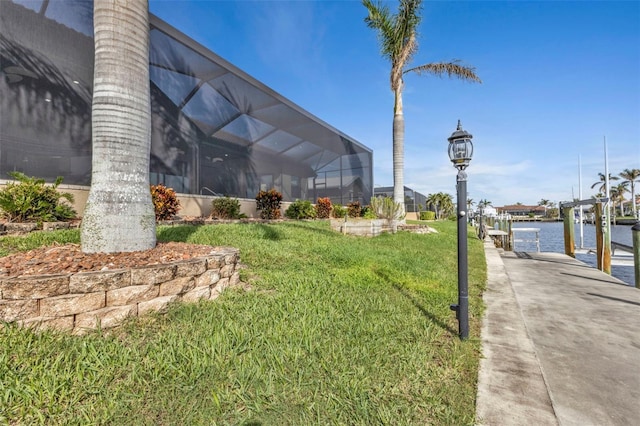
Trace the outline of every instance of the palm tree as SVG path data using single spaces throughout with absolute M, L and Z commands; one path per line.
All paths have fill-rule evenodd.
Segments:
M 439 192 L 438 196 L 440 200 L 440 213 L 441 215 L 440 220 L 452 214 L 455 206 L 453 200 L 453 196 L 447 193 Z
M 543 206 L 544 208 L 544 215 L 546 218 L 547 214 L 547 208 L 552 206 L 553 205 L 551 201 L 547 199 L 542 199 L 538 202 L 538 206 Z
M 469 198 L 467 198 L 467 209 L 468 211 L 472 209 L 472 208 L 475 203 L 473 199 Z
M 92 121 L 92 183 L 83 217 L 81 233 L 81 244 L 83 252 L 124 252 L 146 250 L 154 247 L 156 243 L 154 210 L 149 187 L 150 136 L 149 31 L 148 1 L 106 0 L 94 0 L 94 28 L 95 58 Z
M 486 199 L 482 199 L 478 202 L 477 206 L 480 208 L 484 208 L 490 206 L 492 206 L 492 202 Z
M 606 192 L 606 183 L 605 174 L 603 173 L 598 173 L 599 179 L 600 180 L 591 185 L 591 189 L 595 188 L 596 186 L 600 185 L 598 189 L 599 192 L 604 193 Z M 612 176 L 610 172 L 608 177 L 609 181 L 616 180 L 620 179 L 616 176 Z
M 363 0 L 363 5 L 368 9 L 368 15 L 365 19 L 366 24 L 377 32 L 381 47 L 382 56 L 391 62 L 390 81 L 391 88 L 394 93 L 393 150 L 394 202 L 402 203 L 404 198 L 404 122 L 402 96 L 404 83 L 403 76 L 408 73 L 413 72 L 420 74 L 426 73 L 441 76 L 445 74 L 449 76 L 455 76 L 468 81 L 482 82 L 475 74 L 475 68 L 463 66 L 458 61 L 430 63 L 410 68 L 406 68 L 418 49 L 417 30 L 421 20 L 420 12 L 422 0 L 400 0 L 397 14 L 392 14 L 387 6 L 380 2 L 376 3 L 371 0 Z
M 620 203 L 620 215 L 624 217 L 624 199 L 625 201 L 624 195 L 628 190 L 628 182 L 625 181 L 617 185 L 611 189 L 611 197 L 613 202 L 614 212 L 615 210 L 615 203 L 618 202 Z
M 427 206 L 429 205 L 433 206 L 435 210 L 436 218 L 438 218 L 438 212 L 440 201 L 439 194 L 429 194 L 427 197 L 425 202 Z
M 633 216 L 637 218 L 636 194 L 635 193 L 635 183 L 640 177 L 640 169 L 634 169 L 625 169 L 618 175 L 622 178 L 626 180 L 623 182 L 628 182 L 630 186 L 631 190 L 632 210 Z

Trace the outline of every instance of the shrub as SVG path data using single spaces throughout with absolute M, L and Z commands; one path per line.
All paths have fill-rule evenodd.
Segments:
M 269 191 L 260 191 L 256 197 L 256 207 L 260 212 L 261 219 L 279 219 L 281 216 L 280 208 L 282 200 L 282 194 L 274 189 L 270 189 Z
M 297 200 L 289 206 L 285 212 L 285 216 L 290 219 L 312 219 L 316 217 L 316 211 L 314 207 L 309 200 Z
M 434 211 L 424 211 L 420 213 L 420 220 L 435 220 L 435 216 L 436 216 Z
M 347 208 L 339 204 L 336 204 L 332 206 L 332 216 L 335 218 L 344 218 L 347 214 Z
M 332 204 L 330 198 L 326 197 L 324 198 L 318 198 L 316 205 L 316 217 L 323 219 L 330 218 L 332 211 Z
M 45 185 L 44 179 L 29 177 L 20 172 L 10 172 L 9 175 L 17 181 L 8 183 L 4 189 L 0 190 L 0 208 L 7 219 L 13 222 L 30 222 L 63 221 L 76 217 L 76 213 L 70 205 L 62 201 L 74 202 L 73 194 L 68 193 L 61 193 L 56 190 L 64 178 L 58 177 L 53 185 Z
M 394 202 L 393 198 L 387 197 L 375 197 L 371 199 L 371 209 L 378 218 L 390 220 L 396 220 L 403 219 L 405 216 L 402 211 L 402 204 Z
M 360 202 L 358 201 L 354 201 L 347 204 L 348 216 L 353 218 L 357 218 L 361 216 L 362 212 L 362 208 Z
M 378 217 L 373 209 L 369 206 L 365 206 L 362 210 L 361 214 L 364 219 L 377 219 Z
M 170 220 L 175 216 L 180 209 L 180 202 L 177 198 L 176 192 L 171 188 L 166 187 L 162 184 L 150 186 L 152 199 L 154 206 L 156 220 Z
M 212 201 L 212 206 L 211 217 L 219 219 L 237 219 L 242 218 L 247 216 L 240 213 L 240 203 L 238 199 L 233 199 L 227 196 L 223 197 L 217 198 Z

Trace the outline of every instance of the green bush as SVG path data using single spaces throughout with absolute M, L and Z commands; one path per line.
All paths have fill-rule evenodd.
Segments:
M 394 202 L 393 198 L 387 197 L 375 197 L 371 199 L 370 209 L 371 208 L 377 218 L 385 219 L 390 220 L 399 220 L 404 218 L 405 216 L 402 211 L 402 204 Z
M 285 216 L 290 219 L 312 219 L 316 217 L 316 210 L 309 200 L 297 200 L 289 206 L 285 212 Z
M 361 205 L 359 201 L 354 201 L 347 204 L 347 208 L 348 214 L 349 217 L 356 218 L 361 217 L 362 213 L 362 209 Z
M 274 189 L 270 189 L 269 191 L 265 191 L 261 190 L 256 197 L 256 207 L 260 212 L 261 219 L 279 219 L 281 216 L 280 208 L 282 200 L 282 194 Z
M 70 205 L 62 201 L 74 202 L 73 194 L 68 193 L 61 193 L 56 190 L 64 178 L 58 177 L 53 185 L 45 185 L 44 179 L 29 177 L 20 172 L 10 172 L 9 175 L 17 181 L 8 183 L 4 189 L 0 190 L 0 208 L 4 217 L 13 222 L 37 222 L 64 221 L 76 217 L 76 213 Z
M 420 220 L 435 220 L 435 217 L 436 215 L 434 211 L 423 211 L 421 212 L 420 213 Z
M 375 212 L 371 207 L 372 206 L 366 206 L 362 209 L 361 213 L 363 218 L 366 219 L 377 219 L 378 217 Z
M 167 187 L 162 184 L 151 185 L 150 189 L 155 213 L 156 220 L 169 220 L 173 218 L 180 209 L 180 202 L 177 197 L 176 192 L 171 188 Z
M 330 198 L 326 197 L 324 198 L 318 198 L 316 204 L 316 217 L 322 219 L 330 218 L 332 213 L 332 204 Z
M 344 218 L 347 214 L 347 208 L 339 204 L 334 204 L 332 207 L 332 216 L 335 218 Z
M 239 219 L 247 216 L 241 213 L 240 212 L 241 207 L 239 200 L 234 198 L 233 199 L 227 196 L 223 197 L 217 198 L 212 201 L 212 206 L 211 217 L 219 219 Z

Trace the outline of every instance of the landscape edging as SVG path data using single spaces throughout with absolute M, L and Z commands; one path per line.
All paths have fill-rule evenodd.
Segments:
M 99 327 L 103 329 L 117 326 L 130 317 L 143 315 L 149 312 L 165 312 L 170 304 L 180 300 L 191 303 L 201 300 L 214 300 L 225 289 L 240 282 L 239 273 L 239 250 L 232 247 L 215 247 L 209 255 L 170 263 L 114 270 L 82 272 L 71 274 L 42 275 L 11 277 L 0 277 L 0 321 L 41 329 L 48 328 L 82 334 Z

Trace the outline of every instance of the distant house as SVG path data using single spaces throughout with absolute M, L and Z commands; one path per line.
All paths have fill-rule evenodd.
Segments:
M 498 214 L 508 214 L 512 216 L 529 216 L 540 217 L 544 216 L 546 212 L 546 207 L 538 205 L 533 206 L 518 204 L 514 205 L 506 205 L 502 207 L 497 207 Z
M 486 217 L 496 217 L 498 214 L 497 210 L 492 206 L 489 205 L 482 208 L 482 215 Z M 480 214 L 480 210 L 478 207 L 476 210 L 476 214 L 478 215 Z

